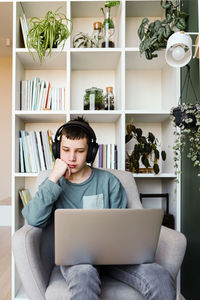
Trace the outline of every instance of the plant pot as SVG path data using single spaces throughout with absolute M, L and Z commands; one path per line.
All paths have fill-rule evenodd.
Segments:
M 175 122 L 176 126 L 181 127 L 183 124 L 184 128 L 192 128 L 196 127 L 196 120 L 195 116 L 191 114 L 186 114 L 183 110 L 182 112 L 181 107 L 177 106 L 179 107 L 174 108 L 172 112 L 172 114 L 175 118 Z M 191 118 L 192 120 L 192 122 L 191 123 L 187 123 L 183 120 L 185 119 L 188 119 Z

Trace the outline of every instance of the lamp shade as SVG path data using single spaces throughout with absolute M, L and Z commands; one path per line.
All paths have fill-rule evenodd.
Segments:
M 170 36 L 168 40 L 165 55 L 166 62 L 171 66 L 174 67 L 181 67 L 185 66 L 189 62 L 192 57 L 192 41 L 191 37 L 183 32 L 176 32 Z

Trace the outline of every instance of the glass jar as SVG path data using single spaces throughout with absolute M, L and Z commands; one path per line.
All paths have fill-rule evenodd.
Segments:
M 115 102 L 114 98 L 113 89 L 112 87 L 106 87 L 106 94 L 104 98 L 104 109 L 107 110 L 114 110 L 115 108 Z
M 102 48 L 114 48 L 115 46 L 114 42 L 113 41 L 114 29 L 114 25 L 112 19 L 110 18 L 110 14 L 108 10 L 106 13 L 106 17 L 104 21 L 102 26 L 103 28 L 103 37 Z
M 86 92 L 84 96 L 84 110 L 99 110 L 104 109 L 104 103 L 103 90 L 95 87 L 91 87 L 93 88 L 86 89 L 85 92 Z
M 102 23 L 100 22 L 94 22 L 93 25 L 93 30 L 92 37 L 95 44 L 97 48 L 101 47 L 102 39 Z

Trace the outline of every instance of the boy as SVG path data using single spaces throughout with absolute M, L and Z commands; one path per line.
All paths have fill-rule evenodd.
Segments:
M 30 225 L 44 227 L 50 223 L 53 212 L 57 208 L 126 208 L 127 199 L 125 191 L 119 180 L 112 174 L 104 170 L 96 169 L 91 167 L 86 163 L 93 163 L 98 149 L 95 133 L 86 121 L 82 118 L 78 118 L 65 124 L 58 129 L 53 146 L 53 152 L 56 159 L 54 167 L 50 175 L 39 187 L 39 189 L 35 196 L 24 208 L 22 212 Z M 101 268 L 111 276 L 135 288 L 149 300 L 175 300 L 175 289 L 174 282 L 169 272 L 159 265 L 155 263 L 149 264 L 117 266 L 105 266 Z M 96 267 L 88 264 L 81 264 L 72 266 L 60 266 L 61 272 L 66 281 L 72 300 L 98 300 L 101 293 L 100 284 L 101 286 L 100 276 Z

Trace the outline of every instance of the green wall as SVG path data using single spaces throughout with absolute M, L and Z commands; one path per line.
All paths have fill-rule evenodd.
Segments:
M 200 193 L 198 190 L 200 187 L 200 177 L 197 176 L 198 170 L 194 168 L 192 162 L 187 158 L 185 152 L 182 161 L 182 205 L 181 209 L 182 219 L 181 218 L 182 232 L 186 235 L 187 241 L 187 249 L 181 272 L 181 292 L 187 300 L 199 300 L 200 298 L 200 223 Z M 184 0 L 184 11 L 189 12 L 188 27 L 186 31 L 191 32 L 198 32 L 198 0 Z M 199 74 L 199 61 L 196 59 L 192 59 L 190 63 L 192 80 L 194 85 L 198 100 L 200 103 Z M 188 102 L 195 102 L 195 98 L 190 88 L 189 93 Z M 181 79 L 182 83 L 186 72 L 186 67 L 183 67 L 181 73 Z M 186 101 L 186 100 L 183 96 L 183 100 Z M 195 42 L 196 35 L 194 39 Z

